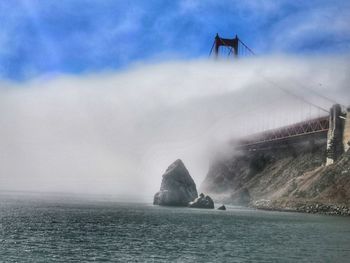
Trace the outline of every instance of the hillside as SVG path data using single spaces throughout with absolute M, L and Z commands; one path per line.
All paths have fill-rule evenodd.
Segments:
M 246 205 L 262 209 L 285 210 L 302 211 L 316 213 L 316 212 L 332 214 L 350 214 L 350 154 L 348 150 L 335 164 L 325 167 L 325 141 L 316 144 L 306 144 L 270 150 L 251 152 L 243 151 L 237 152 L 229 157 L 214 160 L 204 181 L 201 186 L 201 191 L 211 194 L 217 202 L 222 202 L 239 205 Z

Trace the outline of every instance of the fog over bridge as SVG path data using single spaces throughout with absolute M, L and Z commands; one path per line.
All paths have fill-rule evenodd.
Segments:
M 302 88 L 308 91 L 312 96 L 324 100 L 330 109 L 324 107 L 325 103 L 319 104 L 307 99 L 293 90 L 287 88 L 276 83 L 267 77 L 262 75 L 261 77 L 263 81 L 294 99 L 296 107 L 291 114 L 300 116 L 299 120 L 282 126 L 270 125 L 274 128 L 269 128 L 269 124 L 270 118 L 264 122 L 265 129 L 255 132 L 251 129 L 245 132 L 243 137 L 232 139 L 235 149 L 251 151 L 260 151 L 293 146 L 304 144 L 324 144 L 326 153 L 325 165 L 330 165 L 340 157 L 340 155 L 350 148 L 350 107 L 347 108 L 336 101 L 330 98 L 329 94 L 323 94 L 303 85 Z M 215 59 L 229 58 L 238 59 L 245 57 L 255 56 L 255 53 L 236 35 L 234 39 L 222 38 L 217 34 L 214 40 L 209 56 L 214 53 Z M 289 117 L 284 115 L 281 117 L 285 119 Z

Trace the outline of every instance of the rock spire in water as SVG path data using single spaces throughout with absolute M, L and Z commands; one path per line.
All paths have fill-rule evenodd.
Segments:
M 155 194 L 153 204 L 155 205 L 178 206 L 187 206 L 189 202 L 193 201 L 198 195 L 195 183 L 182 161 L 178 159 L 168 167 L 166 171 L 162 177 L 162 181 L 160 191 Z

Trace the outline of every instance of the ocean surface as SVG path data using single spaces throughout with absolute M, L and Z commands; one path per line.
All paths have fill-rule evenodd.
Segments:
M 149 204 L 129 203 L 121 203 L 114 201 L 105 201 L 70 199 L 11 197 L 0 195 L 0 262 L 350 262 L 350 218 L 292 213 L 260 211 L 238 207 L 228 207 L 227 211 L 161 207 Z

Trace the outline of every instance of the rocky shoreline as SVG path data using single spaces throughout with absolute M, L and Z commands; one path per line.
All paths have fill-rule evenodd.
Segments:
M 216 202 L 220 201 L 229 204 L 239 205 L 266 210 L 299 212 L 315 214 L 350 216 L 350 150 L 342 154 L 333 164 L 326 166 L 325 161 L 326 157 L 325 153 L 326 143 L 323 139 L 313 144 L 300 144 L 278 149 L 267 149 L 263 151 L 240 151 L 231 156 L 218 158 L 213 161 L 206 177 L 201 186 L 201 190 L 211 195 Z
M 297 212 L 304 213 L 317 214 L 343 216 L 350 216 L 350 207 L 343 205 L 330 204 L 314 203 L 303 203 L 293 204 L 292 206 L 284 205 L 283 206 L 275 204 L 269 200 L 259 200 L 249 205 L 249 207 L 261 210 L 273 211 L 290 212 Z

